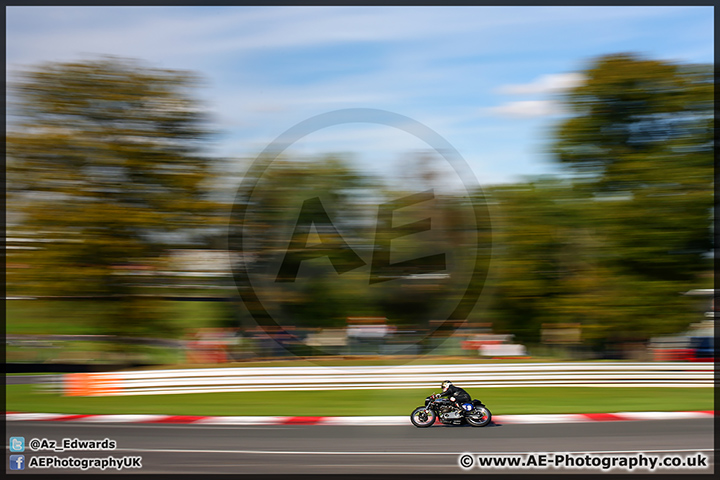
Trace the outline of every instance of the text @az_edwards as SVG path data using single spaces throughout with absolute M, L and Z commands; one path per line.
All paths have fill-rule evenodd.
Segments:
M 117 441 L 106 438 L 101 440 L 86 440 L 75 438 L 64 438 L 60 441 L 44 438 L 40 439 L 34 438 L 28 442 L 28 447 L 32 452 L 45 451 L 63 452 L 70 451 L 111 451 L 116 449 L 117 445 Z

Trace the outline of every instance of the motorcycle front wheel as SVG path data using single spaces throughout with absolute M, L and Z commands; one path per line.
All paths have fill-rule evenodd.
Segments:
M 417 407 L 412 413 L 410 417 L 412 424 L 419 428 L 424 428 L 429 427 L 434 424 L 437 417 L 436 413 L 431 409 L 427 409 L 424 407 Z
M 476 407 L 473 411 L 469 413 L 466 417 L 467 422 L 471 425 L 475 427 L 481 427 L 485 426 L 491 422 L 492 416 L 490 411 L 485 407 Z

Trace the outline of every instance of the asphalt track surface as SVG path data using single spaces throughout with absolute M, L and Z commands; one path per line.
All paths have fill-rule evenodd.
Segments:
M 87 440 L 101 440 L 108 438 L 118 443 L 113 451 L 33 452 L 28 449 L 24 452 L 26 463 L 34 456 L 89 458 L 141 456 L 142 469 L 122 470 L 124 474 L 143 473 L 199 474 L 400 474 L 427 475 L 504 473 L 509 474 L 525 473 L 544 474 L 571 473 L 593 474 L 598 473 L 714 473 L 714 419 L 689 419 L 685 420 L 602 422 L 559 424 L 490 425 L 480 428 L 438 425 L 423 429 L 408 426 L 331 426 L 309 425 L 257 426 L 228 426 L 153 424 L 102 424 L 63 422 L 7 422 L 6 427 L 6 451 L 10 436 L 24 436 L 28 445 L 33 438 L 60 441 L 64 438 Z M 638 455 L 640 451 L 646 456 L 707 456 L 707 468 L 604 470 L 600 468 L 501 468 L 479 467 L 476 462 L 469 470 L 459 466 L 460 454 L 498 458 L 512 454 L 544 453 L 554 455 L 568 453 L 598 456 Z M 11 472 L 8 465 L 5 472 L 14 474 L 33 473 L 119 473 L 115 470 L 26 469 L 22 472 Z

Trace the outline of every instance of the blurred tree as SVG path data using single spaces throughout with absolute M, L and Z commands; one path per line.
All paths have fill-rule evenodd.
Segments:
M 570 92 L 565 99 L 572 115 L 557 128 L 554 151 L 558 159 L 576 174 L 578 191 L 598 199 L 609 199 L 598 220 L 613 245 L 607 249 L 614 257 L 616 267 L 649 280 L 692 282 L 698 274 L 710 268 L 708 253 L 712 249 L 711 218 L 713 204 L 714 100 L 714 81 L 712 65 L 688 65 L 643 59 L 632 54 L 601 56 L 584 72 L 585 82 Z
M 587 345 L 602 350 L 611 341 L 641 341 L 653 336 L 676 333 L 697 319 L 693 315 L 690 300 L 678 293 L 690 288 L 687 283 L 649 279 L 618 265 L 615 258 L 618 254 L 612 238 L 617 232 L 601 228 L 606 223 L 597 221 L 611 214 L 611 206 L 606 202 L 579 196 L 572 182 L 548 178 L 532 180 L 524 184 L 495 186 L 487 189 L 492 198 L 493 234 L 495 238 L 494 267 L 488 283 L 492 296 L 490 309 L 483 319 L 492 321 L 497 333 L 513 333 L 522 344 L 540 342 L 541 326 L 546 323 L 578 323 L 583 325 L 583 339 Z
M 28 267 L 13 277 L 24 286 L 22 293 L 32 295 L 68 295 L 117 296 L 121 299 L 108 305 L 107 315 L 98 315 L 94 320 L 101 331 L 120 334 L 151 334 L 170 327 L 159 306 L 138 300 L 122 300 L 124 294 L 136 293 L 134 276 L 117 275 L 122 266 L 147 265 L 168 247 L 187 245 L 220 224 L 222 211 L 207 195 L 212 179 L 211 161 L 201 152 L 212 132 L 208 129 L 205 111 L 193 96 L 199 78 L 189 72 L 149 68 L 134 60 L 107 57 L 74 63 L 46 63 L 22 72 L 12 89 L 7 141 L 8 208 L 17 213 L 17 229 L 41 242 L 39 250 L 17 252 L 13 261 Z
M 440 194 L 392 211 L 392 230 L 387 220 L 379 225 L 379 206 L 427 190 L 426 185 L 409 185 L 404 189 L 387 187 L 380 179 L 358 173 L 347 158 L 335 155 L 318 158 L 291 160 L 277 159 L 256 177 L 258 182 L 245 190 L 241 188 L 236 206 L 244 206 L 242 220 L 239 215 L 232 223 L 241 234 L 231 235 L 232 249 L 242 251 L 247 263 L 236 279 L 248 307 L 255 317 L 272 325 L 275 320 L 290 319 L 295 325 L 314 327 L 344 326 L 348 316 L 386 316 L 391 323 L 422 324 L 420 318 L 437 309 L 440 302 L 448 298 L 459 301 L 468 281 L 472 265 L 461 269 L 464 258 L 474 256 L 477 246 L 476 233 L 467 227 L 474 225 L 471 208 L 463 198 Z M 447 251 L 448 265 L 464 275 L 456 280 L 411 278 L 413 274 L 433 272 L 434 265 L 415 264 L 414 260 L 429 257 Z M 392 253 L 391 265 L 384 265 L 383 273 L 388 282 L 370 283 L 378 243 Z M 298 271 L 287 277 L 279 275 L 290 251 L 303 258 Z M 311 218 L 313 226 L 297 243 L 289 241 L 298 230 L 301 210 Z M 312 249 L 321 245 L 335 250 L 337 256 Z M 423 222 L 428 231 L 413 231 L 414 222 Z M 478 264 L 486 260 L 488 253 L 482 253 Z
M 303 205 L 312 205 L 307 213 L 313 223 L 305 240 L 309 249 L 322 243 L 331 247 L 355 246 L 367 236 L 367 231 L 374 221 L 363 202 L 373 188 L 371 179 L 356 172 L 349 166 L 349 160 L 341 155 L 327 155 L 319 158 L 294 159 L 278 158 L 268 164 L 257 162 L 245 177 L 246 184 L 240 188 L 234 208 L 244 208 L 242 222 L 237 218 L 231 222 L 230 246 L 233 251 L 242 252 L 246 262 L 247 276 L 236 276 L 236 282 L 248 309 L 263 324 L 274 325 L 275 321 L 283 323 L 289 318 L 295 325 L 317 327 L 344 326 L 347 317 L 353 314 L 351 291 L 357 291 L 361 278 L 351 271 L 339 276 L 334 267 L 326 258 L 302 261 L 297 281 L 276 281 L 287 254 L 295 252 L 301 256 L 308 251 L 305 245 L 296 245 L 290 240 L 297 229 Z M 335 262 L 343 270 L 344 259 L 335 258 Z M 353 250 L 346 249 L 351 258 L 358 260 Z
M 573 296 L 578 289 L 578 282 L 587 281 L 594 271 L 598 242 L 591 227 L 585 206 L 576 200 L 571 182 L 541 177 L 522 184 L 488 187 L 493 221 L 495 272 L 487 282 L 493 294 L 490 312 L 495 328 L 499 332 L 515 334 L 518 341 L 533 343 L 540 341 L 540 328 L 542 323 L 561 321 L 577 321 L 587 307 L 582 301 L 576 311 L 560 313 L 559 303 L 567 296 Z
M 586 341 L 598 348 L 606 348 L 609 342 L 638 341 L 654 336 L 679 332 L 694 320 L 690 306 L 678 293 L 697 287 L 710 287 L 713 191 L 713 73 L 710 65 L 682 65 L 642 59 L 632 55 L 612 55 L 599 58 L 584 72 L 585 83 L 571 91 L 564 100 L 572 113 L 557 129 L 553 152 L 575 174 L 571 183 L 538 181 L 489 189 L 496 202 L 497 273 L 490 282 L 495 295 L 491 314 L 499 327 L 525 341 L 538 341 L 540 324 L 555 322 L 581 322 Z

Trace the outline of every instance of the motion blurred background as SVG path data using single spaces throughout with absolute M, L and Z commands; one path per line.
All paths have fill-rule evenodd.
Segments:
M 6 236 L 6 363 L 42 365 L 41 370 L 102 366 L 205 364 L 317 355 L 425 355 L 575 359 L 708 360 L 713 357 L 714 146 L 713 7 L 250 8 L 7 7 Z M 405 115 L 436 131 L 460 152 L 479 184 L 470 190 L 436 150 L 398 129 L 364 124 L 318 131 L 289 148 L 264 171 L 254 192 L 240 189 L 249 167 L 270 141 L 300 121 L 333 110 L 358 107 L 383 109 Z M 330 221 L 314 221 L 305 245 L 344 246 L 353 254 L 332 267 L 328 256 L 304 260 L 295 283 L 274 282 L 305 199 L 320 198 Z M 434 229 L 387 240 L 393 259 L 382 283 L 367 285 L 378 237 L 378 205 L 430 189 L 434 198 L 397 213 L 389 229 L 430 218 Z M 448 321 L 446 313 L 434 311 L 447 298 L 457 302 L 467 286 L 483 291 L 467 319 Z M 282 320 L 261 322 L 255 305 L 239 295 L 250 286 Z M 252 214 L 243 225 L 231 225 L 231 210 L 243 193 Z M 228 228 L 243 228 L 245 245 L 242 253 L 228 245 Z M 428 257 L 447 250 L 447 264 L 402 261 Z M 251 273 L 252 285 L 237 284 L 232 267 Z M 482 258 L 480 277 L 469 277 L 477 258 Z M 481 218 L 472 217 L 472 202 L 483 205 Z

